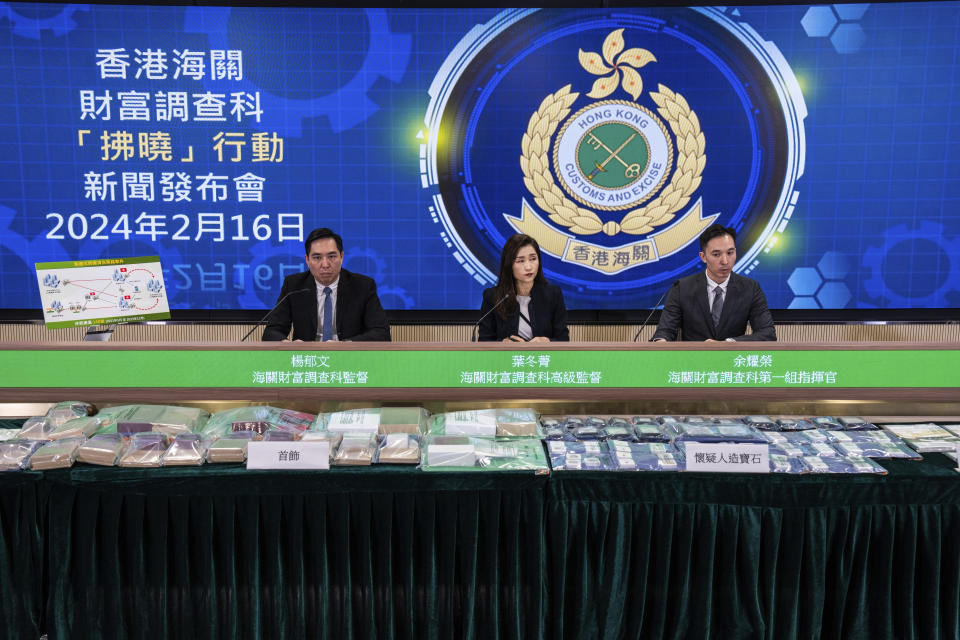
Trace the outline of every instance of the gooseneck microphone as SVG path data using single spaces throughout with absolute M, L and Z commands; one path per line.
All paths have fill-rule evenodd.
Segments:
M 305 292 L 311 292 L 311 289 L 307 288 L 292 291 L 281 297 L 271 310 L 247 332 L 241 340 L 243 342 L 252 334 L 257 327 L 264 323 L 269 316 L 288 298 L 293 295 Z
M 505 294 L 502 298 L 485 313 L 480 318 L 473 326 L 471 342 L 477 342 L 478 334 L 477 336 L 479 324 L 492 313 L 504 302 L 510 297 L 510 294 Z
M 646 326 L 653 314 L 661 305 L 671 290 L 680 283 L 678 278 L 671 285 L 663 294 L 651 309 L 650 312 L 634 336 L 633 340 L 635 343 Z

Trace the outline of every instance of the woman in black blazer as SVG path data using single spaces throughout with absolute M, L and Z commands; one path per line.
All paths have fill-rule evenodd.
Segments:
M 479 332 L 479 341 L 492 341 L 496 340 L 526 342 L 569 341 L 566 310 L 561 289 L 548 283 L 543 274 L 540 247 L 533 237 L 523 234 L 515 234 L 508 239 L 502 251 L 499 275 L 496 286 L 486 289 L 483 294 Z

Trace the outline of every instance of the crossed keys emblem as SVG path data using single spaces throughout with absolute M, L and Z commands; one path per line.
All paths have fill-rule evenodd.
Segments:
M 607 172 L 606 166 L 614 159 L 624 167 L 624 177 L 631 181 L 639 176 L 642 170 L 641 164 L 624 160 L 620 155 L 624 150 L 636 137 L 638 133 L 634 131 L 613 150 L 591 130 L 584 141 L 596 151 L 604 150 L 609 154 L 601 161 L 593 159 L 594 168 L 586 177 L 593 183 L 598 174 Z

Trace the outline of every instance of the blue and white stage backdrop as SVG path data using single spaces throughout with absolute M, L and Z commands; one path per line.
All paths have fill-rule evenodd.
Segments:
M 37 307 L 34 262 L 159 254 L 172 309 L 266 309 L 276 300 L 284 275 L 304 269 L 302 239 L 313 227 L 330 226 L 344 236 L 346 268 L 374 276 L 389 309 L 474 309 L 495 278 L 504 239 L 520 230 L 539 239 L 547 278 L 561 286 L 572 309 L 637 309 L 652 306 L 672 281 L 699 269 L 697 235 L 715 221 L 738 231 L 738 272 L 760 280 L 773 308 L 960 308 L 960 2 L 908 3 L 580 10 L 246 8 L 0 4 L 0 308 Z

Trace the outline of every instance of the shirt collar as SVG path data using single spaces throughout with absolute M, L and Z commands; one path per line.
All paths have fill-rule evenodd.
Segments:
M 337 294 L 337 289 L 339 282 L 340 276 L 333 282 L 329 285 L 324 285 L 315 279 L 317 287 L 318 294 L 322 294 L 324 287 L 329 286 L 333 295 Z
M 717 286 L 720 286 L 722 291 L 726 294 L 727 287 L 730 281 L 730 275 L 722 283 L 715 283 L 705 272 L 705 277 L 707 285 L 708 292 L 713 292 Z

